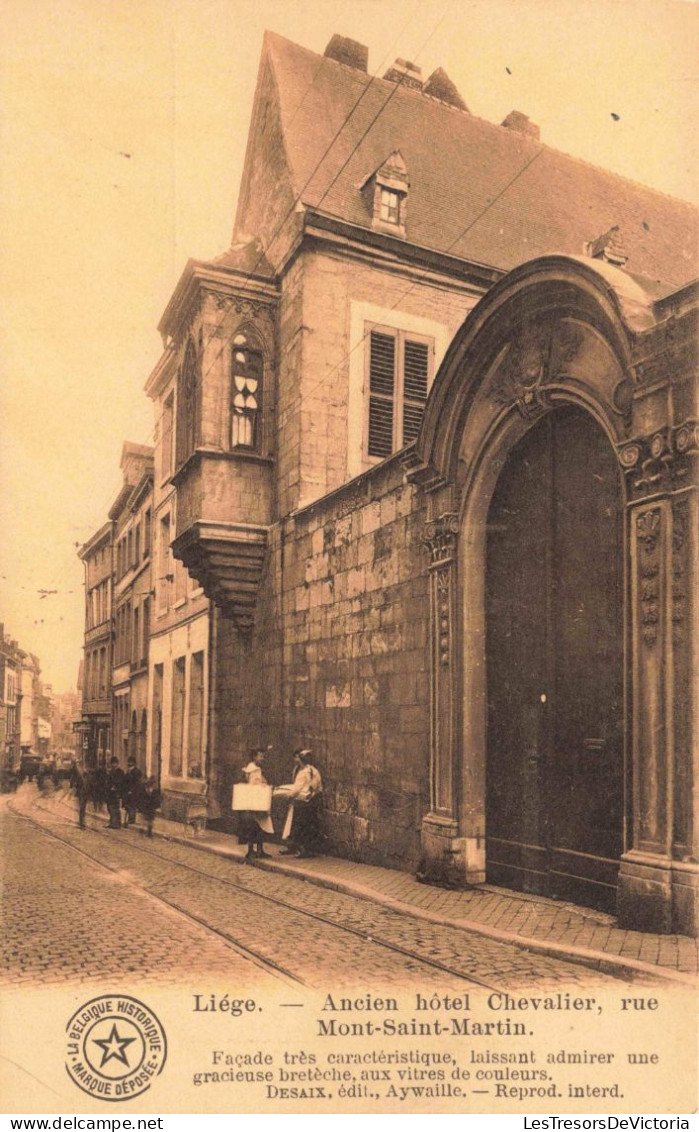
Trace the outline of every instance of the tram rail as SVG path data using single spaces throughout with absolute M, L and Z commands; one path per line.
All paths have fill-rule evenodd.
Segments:
M 365 931 L 339 922 L 319 912 L 313 912 L 277 896 L 251 891 L 249 887 L 191 864 L 173 860 L 149 846 L 121 837 L 119 841 L 135 852 L 158 860 L 169 866 L 215 881 L 241 893 L 247 898 L 274 906 L 358 938 L 371 945 L 390 951 L 414 962 L 440 971 L 469 985 L 496 992 L 506 992 L 511 988 L 491 983 L 400 945 L 374 936 L 368 937 Z M 299 985 L 308 985 L 300 977 L 269 958 L 260 954 L 229 933 L 215 927 L 203 919 L 181 907 L 178 903 L 152 891 L 146 884 L 138 886 L 152 897 L 189 920 L 214 933 L 240 955 L 274 976 Z M 8 809 L 18 817 L 31 823 L 45 834 L 54 838 L 89 860 L 114 873 L 120 873 L 121 869 L 109 865 L 36 819 L 10 802 Z M 36 798 L 30 804 L 55 820 L 60 820 L 56 812 L 41 804 L 42 798 Z M 90 825 L 90 830 L 104 840 L 114 840 L 114 834 Z

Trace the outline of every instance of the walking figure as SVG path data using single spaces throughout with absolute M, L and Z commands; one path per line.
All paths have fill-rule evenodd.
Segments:
M 124 787 L 125 774 L 119 765 L 118 757 L 112 756 L 106 778 L 106 798 L 109 815 L 108 828 L 121 828 L 121 815 L 120 810 Z
M 160 806 L 162 798 L 162 794 L 158 787 L 156 778 L 151 776 L 146 779 L 141 788 L 140 793 L 139 808 L 146 822 L 146 834 L 149 838 L 153 836 L 153 828 L 156 812 Z
M 86 815 L 87 803 L 92 791 L 91 774 L 76 762 L 74 762 L 70 774 L 70 784 L 75 794 L 78 804 L 78 820 L 79 828 L 86 829 Z
M 142 773 L 136 763 L 136 758 L 132 755 L 127 758 L 127 770 L 124 776 L 124 782 L 122 800 L 123 807 L 125 811 L 125 824 L 135 824 Z

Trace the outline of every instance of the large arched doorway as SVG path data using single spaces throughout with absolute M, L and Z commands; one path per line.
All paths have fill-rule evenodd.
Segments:
M 623 851 L 624 776 L 622 496 L 618 463 L 609 439 L 591 415 L 578 407 L 557 408 L 537 421 L 508 454 L 497 482 L 487 518 L 485 591 L 487 692 L 486 847 L 488 880 L 508 887 L 566 898 L 613 911 L 620 855 Z

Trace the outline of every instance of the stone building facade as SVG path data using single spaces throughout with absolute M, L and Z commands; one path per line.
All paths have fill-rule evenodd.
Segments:
M 82 698 L 80 728 L 83 758 L 87 766 L 94 767 L 111 753 L 111 688 L 113 615 L 112 524 L 109 520 L 79 549 L 79 556 L 84 565 L 85 579 L 85 630 L 82 672 Z
M 123 447 L 121 465 L 124 484 L 108 515 L 112 524 L 113 643 L 111 676 L 112 753 L 117 755 L 125 766 L 128 757 L 134 757 L 143 772 L 146 768 L 147 709 L 148 699 L 148 663 L 153 592 L 152 578 L 153 480 L 153 448 L 126 442 Z
M 178 411 L 177 353 L 169 348 L 149 378 L 145 389 L 153 403 L 155 414 L 155 440 L 153 502 L 153 603 L 150 630 L 148 670 L 148 768 L 162 787 L 164 816 L 182 820 L 205 807 L 209 753 L 207 720 L 210 694 L 209 602 L 202 589 L 171 551 L 180 504 L 173 483 L 178 437 L 174 424 L 183 417 Z M 215 796 L 212 796 L 211 815 L 216 815 Z
M 26 655 L 15 640 L 5 633 L 4 625 L 0 623 L 0 770 L 5 771 L 18 769 L 20 756 L 20 717 L 22 697 L 22 665 Z
M 549 149 L 526 116 L 515 110 L 498 126 L 475 118 L 441 69 L 424 81 L 417 66 L 399 59 L 382 80 L 368 78 L 366 48 L 336 35 L 322 57 L 269 34 L 265 37 L 232 246 L 215 261 L 188 263 L 160 322 L 165 351 L 147 386 L 171 443 L 160 477 L 168 512 L 159 572 L 171 553 L 199 583 L 207 627 L 205 673 L 208 726 L 203 774 L 214 815 L 227 822 L 231 787 L 252 743 L 272 744 L 271 777 L 288 779 L 291 748 L 312 745 L 325 780 L 324 830 L 334 851 L 468 885 L 488 881 L 612 909 L 627 926 L 696 933 L 698 883 L 690 684 L 696 652 L 696 557 L 695 212 L 690 206 Z M 151 701 L 180 729 L 183 712 L 161 699 L 172 648 L 151 672 Z M 164 727 L 149 740 L 151 769 L 169 744 Z M 183 664 L 178 688 L 187 697 L 187 652 Z M 163 640 L 170 634 L 170 606 L 163 607 Z

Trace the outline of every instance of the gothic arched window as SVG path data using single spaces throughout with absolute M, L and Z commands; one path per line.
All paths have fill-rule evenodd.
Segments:
M 185 352 L 184 362 L 179 376 L 178 404 L 177 409 L 178 464 L 182 464 L 195 450 L 197 443 L 198 424 L 199 370 L 196 350 L 193 341 L 189 339 Z
M 238 334 L 233 342 L 231 365 L 231 447 L 259 448 L 260 442 L 260 417 L 262 401 L 263 355 L 258 349 L 252 348 L 244 335 Z

